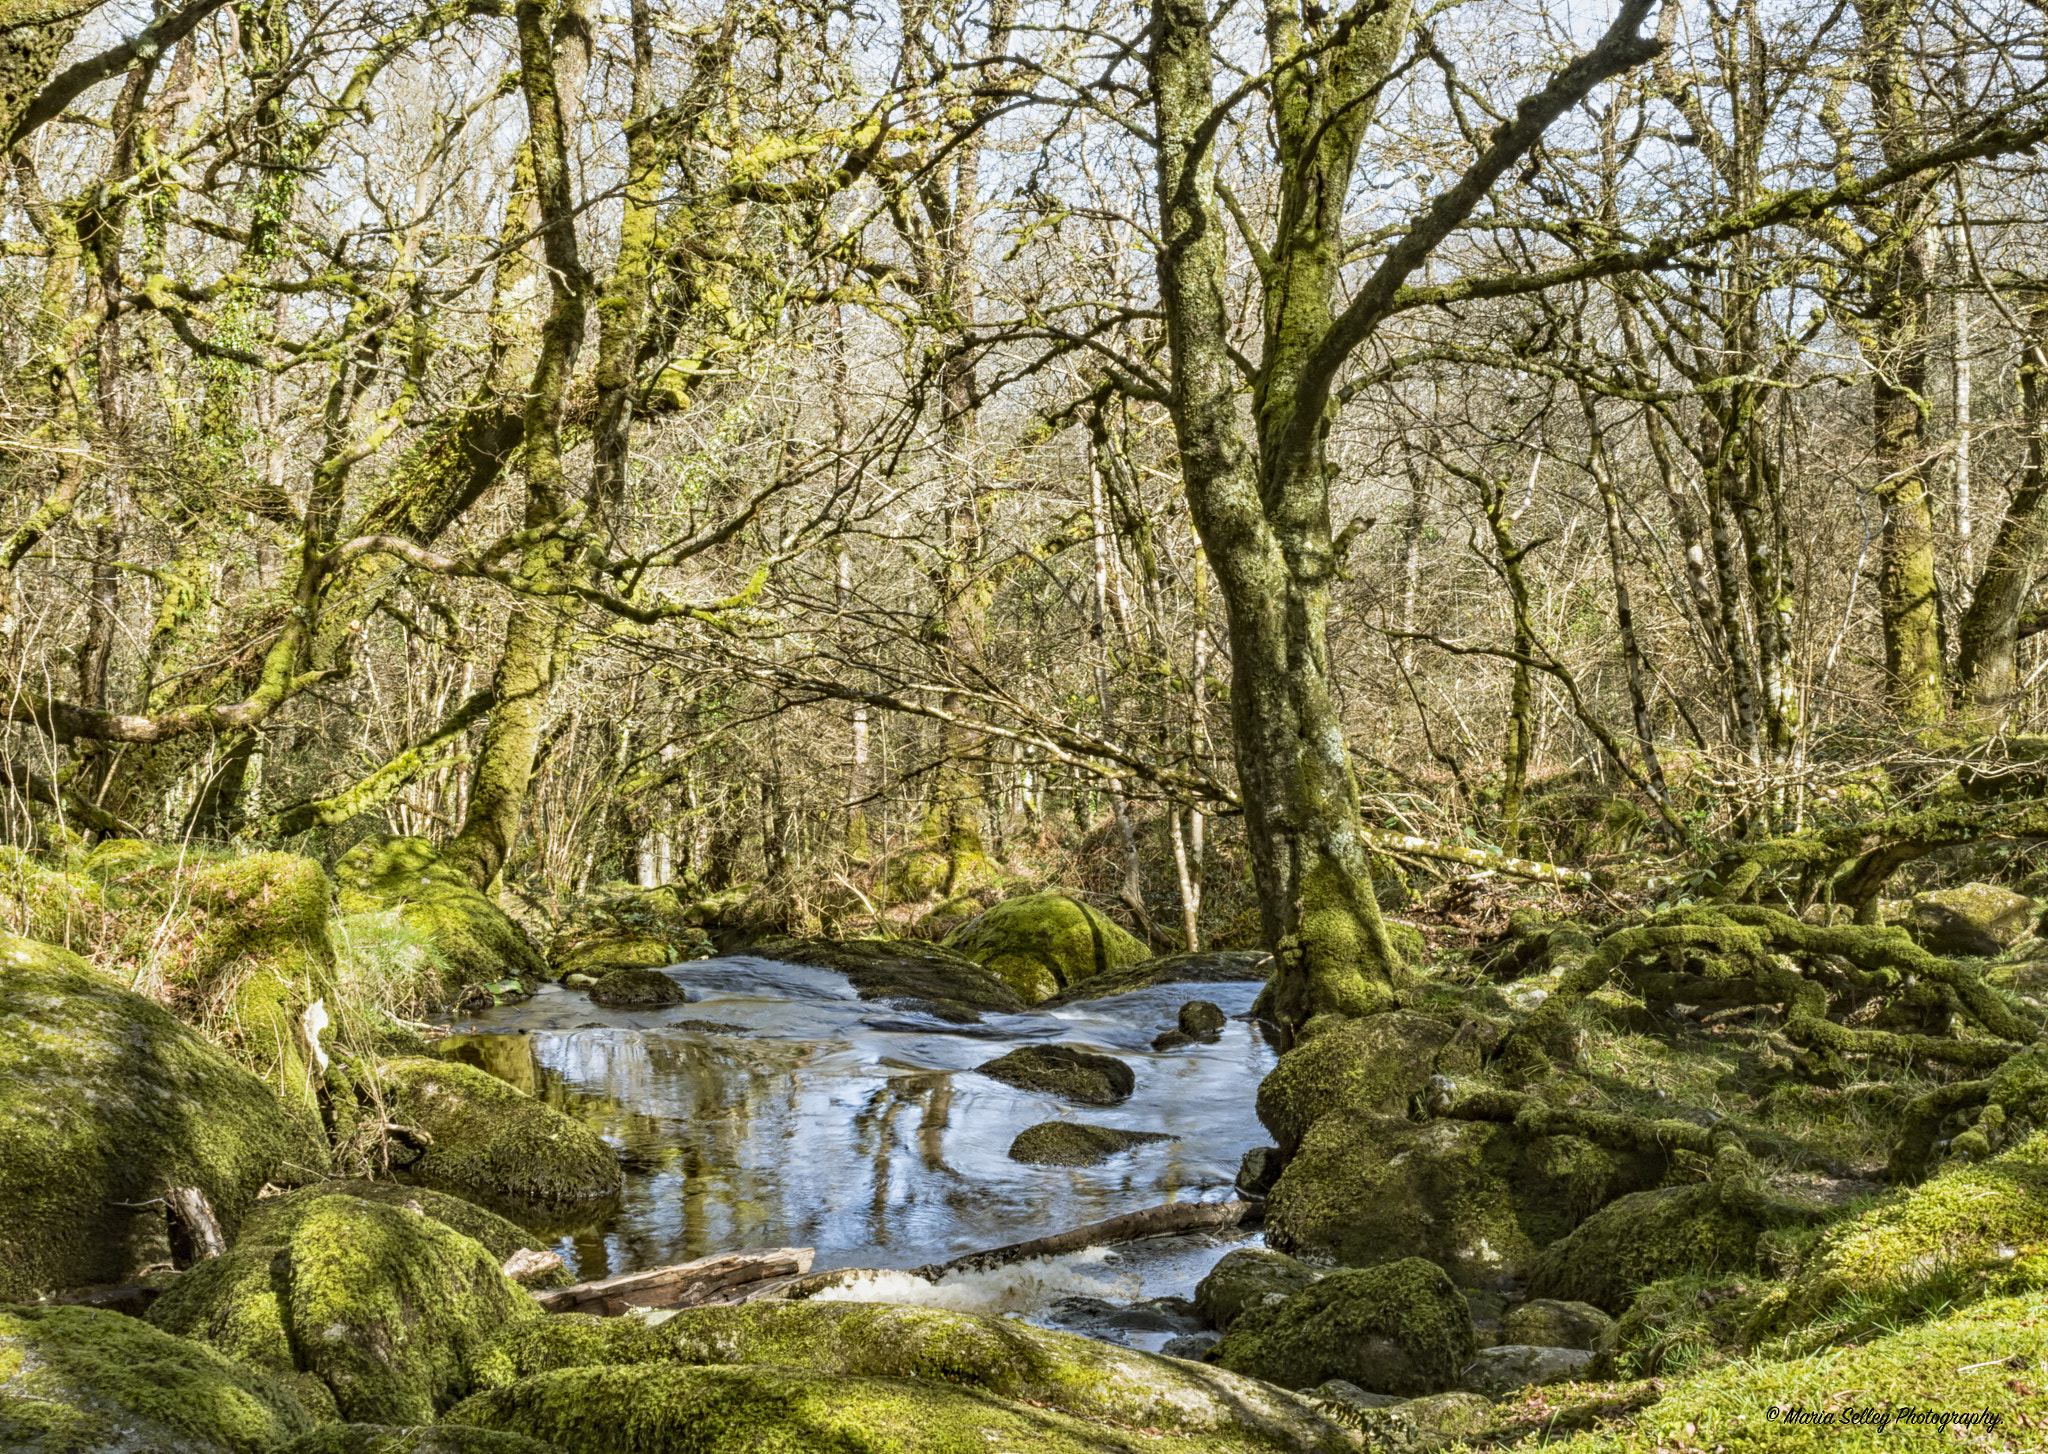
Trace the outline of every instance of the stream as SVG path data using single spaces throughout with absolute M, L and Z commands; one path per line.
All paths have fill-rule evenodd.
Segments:
M 522 1215 L 584 1281 L 749 1246 L 812 1246 L 816 1268 L 909 1269 L 1171 1201 L 1229 1200 L 1242 1152 L 1269 1139 L 1253 1114 L 1256 1089 L 1276 1054 L 1245 1014 L 1261 987 L 1252 982 L 1167 985 L 960 1026 L 857 997 L 840 974 L 737 954 L 674 966 L 665 971 L 688 989 L 691 1002 L 654 1009 L 604 1009 L 579 991 L 546 984 L 532 999 L 451 1021 L 444 1046 L 590 1125 L 619 1150 L 626 1178 L 616 1203 L 542 1220 Z M 1257 1233 L 1235 1232 L 1159 1239 L 930 1285 L 904 1276 L 869 1282 L 870 1296 L 1055 1321 L 1060 1299 L 1083 1295 L 1120 1302 L 1189 1294 L 1223 1252 Z M 1029 1043 L 1071 1043 L 1122 1058 L 1138 1075 L 1134 1095 L 1114 1107 L 1078 1106 L 977 1075 L 972 1067 Z M 1034 1123 L 1062 1118 L 1178 1136 L 1084 1168 L 1022 1165 L 1006 1155 L 1015 1135 Z M 1150 1046 L 1188 999 L 1210 1000 L 1232 1017 L 1216 1040 L 1155 1052 Z M 1133 1346 L 1157 1347 L 1170 1333 L 1125 1327 L 1102 1334 Z

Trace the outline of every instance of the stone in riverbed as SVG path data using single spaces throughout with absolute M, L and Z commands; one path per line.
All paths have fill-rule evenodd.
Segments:
M 1152 1043 L 1154 1050 L 1165 1050 L 1196 1042 L 1214 1043 L 1227 1022 L 1227 1017 L 1220 1007 L 1208 1001 L 1194 1000 L 1183 1004 L 1178 1012 L 1176 1028 L 1155 1038 Z
M 945 937 L 944 946 L 974 961 L 1011 986 L 1028 1004 L 1043 1001 L 1098 974 L 1144 961 L 1149 956 L 1145 945 L 1096 910 L 1061 892 L 1046 892 L 1005 900 Z
M 1026 1001 L 1009 985 L 973 961 L 940 945 L 906 940 L 840 940 L 769 937 L 748 945 L 744 953 L 791 964 L 810 966 L 842 974 L 863 1000 L 882 1000 L 900 1008 L 921 1011 L 953 1023 L 978 1023 L 982 1013 L 1017 1013 L 1026 1008 Z
M 1014 1160 L 1029 1164 L 1057 1166 L 1091 1166 L 1134 1147 L 1180 1139 L 1167 1133 L 1127 1130 L 1067 1121 L 1046 1121 L 1026 1129 L 1015 1138 L 1007 1154 Z
M 979 1073 L 1021 1089 L 1049 1093 L 1089 1104 L 1112 1104 L 1128 1097 L 1135 1088 L 1135 1074 L 1127 1064 L 1110 1056 L 1067 1045 L 1028 1045 L 973 1068 Z
M 588 994 L 594 1004 L 610 1007 L 635 1007 L 656 1006 L 688 1002 L 688 996 L 684 987 L 668 975 L 656 969 L 643 967 L 619 967 L 607 971 L 590 987 Z

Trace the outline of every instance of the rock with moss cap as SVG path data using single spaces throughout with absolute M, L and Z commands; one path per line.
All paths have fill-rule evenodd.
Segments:
M 1257 1115 L 1286 1153 L 1298 1146 L 1317 1121 L 1330 1112 L 1345 1107 L 1404 1117 L 1412 1100 L 1436 1071 L 1437 1056 L 1455 1039 L 1455 1028 L 1435 1018 L 1395 1012 L 1353 1021 L 1332 1017 L 1310 1022 L 1308 1038 L 1287 1052 L 1259 1085 Z
M 944 946 L 979 964 L 1011 986 L 1028 1003 L 1040 1002 L 1106 971 L 1140 963 L 1150 956 L 1146 946 L 1098 911 L 1060 892 L 1047 892 L 1005 900 L 947 936 Z
M 471 1066 L 443 1060 L 404 1058 L 382 1062 L 377 1071 L 393 1121 L 425 1131 L 430 1141 L 404 1172 L 424 1184 L 459 1194 L 477 1193 L 516 1203 L 549 1203 L 604 1198 L 618 1193 L 622 1179 L 615 1154 L 597 1133 L 556 1109 Z
M 941 946 L 908 940 L 791 938 L 778 936 L 759 939 L 748 945 L 746 953 L 781 962 L 815 967 L 842 974 L 863 1000 L 884 1000 L 900 1008 L 924 1011 L 953 1023 L 974 1023 L 985 1013 L 1017 1013 L 1027 1005 L 1013 988 L 971 960 Z
M 1999 954 L 2033 929 L 2040 912 L 2033 898 L 1986 883 L 1970 883 L 1958 887 L 1922 893 L 1890 910 L 1887 919 L 1902 924 L 1919 945 L 1939 955 L 1990 956 Z
M 0 1446 L 17 1454 L 245 1454 L 263 1454 L 314 1427 L 314 1419 L 282 1380 L 131 1318 L 68 1306 L 0 1307 Z
M 1271 1189 L 1266 1208 L 1267 1245 L 1315 1260 L 1363 1267 L 1414 1255 L 1436 1262 L 1467 1284 L 1525 1271 L 1541 1248 L 1570 1232 L 1582 1219 L 1613 1198 L 1662 1181 L 1667 1159 L 1652 1153 L 1611 1151 L 1570 1136 L 1537 1136 L 1510 1125 L 1449 1120 L 1422 1122 L 1346 1107 L 1319 1118 Z
M 673 886 L 641 888 L 619 885 L 599 896 L 577 904 L 564 916 L 548 946 L 548 961 L 557 979 L 575 972 L 601 978 L 608 970 L 623 967 L 656 968 L 711 956 L 716 951 L 696 906 L 684 902 Z
M 169 1260 L 168 1227 L 160 1197 L 172 1186 L 199 1187 L 231 1236 L 268 1180 L 289 1179 L 297 1168 L 324 1168 L 324 1150 L 266 1085 L 156 1004 L 119 986 L 67 950 L 0 935 L 0 1300 L 26 1300 L 57 1288 L 117 1281 Z
M 1271 956 L 1262 950 L 1228 949 L 1176 954 L 1143 960 L 1123 967 L 1103 970 L 1040 1003 L 1049 1007 L 1089 1001 L 1165 984 L 1263 983 L 1273 964 Z
M 239 1241 L 254 1245 L 283 1245 L 288 1243 L 312 1208 L 325 1197 L 346 1196 L 383 1205 L 414 1210 L 481 1244 L 501 1264 L 522 1250 L 539 1250 L 545 1239 L 498 1214 L 459 1197 L 425 1187 L 384 1180 L 336 1179 L 311 1184 L 259 1202 L 243 1227 Z M 523 1286 L 538 1288 L 565 1287 L 575 1280 L 564 1266 L 522 1281 Z
M 1334 1272 L 1277 1303 L 1249 1307 L 1236 1318 L 1211 1357 L 1219 1366 L 1289 1388 L 1307 1388 L 1340 1378 L 1372 1393 L 1414 1396 L 1453 1388 L 1477 1349 L 1472 1317 L 1465 1299 L 1441 1268 L 1416 1257 L 1375 1267 Z
M 1239 1247 L 1227 1252 L 1196 1286 L 1195 1303 L 1202 1316 L 1218 1329 L 1227 1331 L 1240 1315 L 1252 1308 L 1277 1304 L 1321 1279 L 1326 1273 L 1283 1253 L 1262 1247 Z
M 328 1424 L 283 1446 L 275 1454 L 571 1454 L 560 1446 L 517 1434 L 454 1424 L 412 1427 L 366 1424 Z
M 653 1007 L 687 1002 L 688 996 L 683 986 L 670 976 L 655 969 L 636 967 L 620 967 L 605 972 L 589 987 L 588 994 L 594 1004 L 610 1007 Z
M 440 1000 L 452 1004 L 466 992 L 516 977 L 530 988 L 547 976 L 547 964 L 517 923 L 474 885 L 462 870 L 444 861 L 430 843 L 421 838 L 378 836 L 355 845 L 336 863 L 335 876 L 341 909 L 348 914 L 396 907 L 407 925 L 428 938 L 451 969 L 454 982 L 441 986 Z
M 1436 1451 L 1464 1446 L 1462 1441 L 1487 1430 L 1494 1418 L 1493 1406 L 1483 1395 L 1459 1390 L 1411 1399 L 1382 1408 L 1361 1410 L 1354 1424 L 1364 1435 L 1373 1454 L 1432 1454 Z
M 1164 1133 L 1130 1130 L 1059 1120 L 1038 1123 L 1018 1135 L 1007 1152 L 1012 1160 L 1028 1164 L 1075 1167 L 1095 1165 L 1138 1146 L 1178 1140 L 1176 1136 Z
M 472 1389 L 478 1357 L 509 1326 L 546 1317 L 532 1297 L 500 1272 L 499 1260 L 488 1248 L 419 1210 L 330 1194 L 312 1199 L 271 1219 L 265 1229 L 282 1240 L 266 1246 L 243 1240 L 230 1253 L 195 1267 L 150 1308 L 147 1319 L 156 1327 L 201 1342 L 249 1366 L 319 1386 L 343 1417 L 361 1422 L 426 1423 Z
M 1617 1331 L 1615 1321 L 1597 1307 L 1581 1302 L 1539 1297 L 1527 1300 L 1506 1311 L 1501 1320 L 1501 1331 L 1507 1342 L 1518 1345 L 1575 1349 L 1593 1352 L 1611 1351 L 1615 1345 Z
M 724 1371 L 790 1375 L 798 1383 L 677 1384 L 677 1392 L 719 1387 L 760 1392 L 774 1408 L 777 1389 L 846 1388 L 851 1398 L 829 1405 L 853 1423 L 814 1425 L 820 1437 L 835 1427 L 868 1434 L 883 1449 L 953 1449 L 915 1427 L 916 1403 L 901 1406 L 908 1422 L 896 1423 L 894 1386 L 945 1395 L 926 1408 L 950 1436 L 959 1409 L 1059 1409 L 1104 1437 L 1108 1429 L 1151 1428 L 1176 1441 L 1132 1447 L 1249 1450 L 1346 1448 L 1340 1433 L 1297 1396 L 1239 1376 L 1021 1322 L 927 1307 L 868 1303 L 800 1301 L 684 1310 L 653 1328 L 637 1320 L 561 1315 L 509 1331 L 495 1351 L 486 1376 L 504 1391 L 460 1405 L 448 1418 L 527 1432 L 586 1448 L 566 1435 L 573 1426 L 532 1421 L 511 1411 L 539 1407 L 527 1390 L 553 1370 L 720 1365 Z M 616 1389 L 620 1408 L 647 1396 L 634 1379 L 574 1386 L 576 1404 L 600 1389 Z M 719 1449 L 726 1445 L 669 1443 L 651 1439 L 620 1444 L 638 1449 Z M 861 1407 L 870 1394 L 880 1400 L 870 1416 Z M 1067 1448 L 1026 1443 L 988 1447 Z M 828 1440 L 804 1447 L 840 1448 Z M 555 1394 L 540 1401 L 560 1408 Z
M 973 1068 L 976 1072 L 1019 1088 L 1058 1095 L 1067 1099 L 1092 1104 L 1112 1104 L 1128 1097 L 1135 1088 L 1135 1073 L 1121 1059 L 1061 1044 L 1025 1046 Z
M 1528 1291 L 1539 1297 L 1580 1302 L 1619 1316 L 1639 1289 L 1662 1278 L 1709 1269 L 1725 1272 L 1754 1268 L 1763 1222 L 1746 1209 L 1728 1204 L 1714 1184 L 1701 1183 L 1636 1192 L 1612 1202 L 1537 1256 L 1527 1274 Z

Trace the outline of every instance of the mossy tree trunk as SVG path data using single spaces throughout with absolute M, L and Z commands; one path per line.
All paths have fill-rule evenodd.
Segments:
M 1279 2 L 1268 7 L 1266 45 L 1274 61 L 1270 120 L 1281 184 L 1270 242 L 1254 240 L 1250 218 L 1238 217 L 1259 287 L 1263 348 L 1250 377 L 1252 438 L 1240 422 L 1241 377 L 1234 359 L 1229 200 L 1216 186 L 1216 67 L 1210 10 L 1199 0 L 1157 0 L 1148 51 L 1161 241 L 1157 261 L 1170 357 L 1169 396 L 1191 515 L 1224 600 L 1232 647 L 1232 719 L 1240 784 L 1266 939 L 1279 961 L 1266 1003 L 1288 1027 L 1328 1010 L 1357 1015 L 1392 1007 L 1396 960 L 1374 900 L 1359 800 L 1329 668 L 1325 626 L 1341 548 L 1331 523 L 1327 436 L 1345 363 L 1403 305 L 1406 282 L 1559 115 L 1599 83 L 1655 54 L 1636 32 L 1649 15 L 1650 0 L 1626 0 L 1602 43 L 1526 100 L 1363 279 L 1347 280 L 1341 312 L 1337 292 L 1345 254 L 1344 205 L 1381 89 L 1406 41 L 1411 15 L 1406 4 L 1360 4 L 1331 17 Z

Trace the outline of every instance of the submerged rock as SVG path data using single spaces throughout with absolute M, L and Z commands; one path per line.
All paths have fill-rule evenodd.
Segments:
M 593 1004 L 611 1007 L 655 1006 L 688 1002 L 688 994 L 684 987 L 671 977 L 655 969 L 640 967 L 621 967 L 606 972 L 590 986 L 588 993 Z
M 0 1447 L 21 1454 L 266 1454 L 284 1441 L 313 1429 L 315 1420 L 285 1382 L 132 1318 L 79 1307 L 0 1307 Z
M 407 926 L 426 937 L 451 968 L 453 983 L 442 986 L 442 1001 L 452 1003 L 467 989 L 493 985 L 509 977 L 520 979 L 528 990 L 547 976 L 548 966 L 517 923 L 474 885 L 462 870 L 445 862 L 431 844 L 421 838 L 379 836 L 358 844 L 343 856 L 334 869 L 341 910 L 347 914 L 396 907 Z
M 1725 1205 L 1717 1186 L 1701 1183 L 1633 1193 L 1614 1201 L 1536 1257 L 1528 1273 L 1529 1291 L 1539 1297 L 1586 1303 L 1613 1314 L 1623 1313 L 1638 1289 L 1665 1277 L 1696 1271 L 1732 1272 L 1754 1267 L 1761 1221 Z
M 947 936 L 945 946 L 975 962 L 1011 986 L 1027 1004 L 1042 1001 L 1108 970 L 1136 964 L 1148 958 L 1146 946 L 1101 913 L 1061 892 L 1047 892 L 1002 901 Z
M 907 940 L 838 940 L 771 937 L 751 943 L 745 952 L 764 958 L 842 973 L 863 1000 L 885 1000 L 901 1008 L 919 1010 L 958 1024 L 977 1023 L 982 1013 L 1018 1013 L 1027 1005 L 1014 989 L 976 963 L 942 946 Z
M 1060 1166 L 1088 1166 L 1098 1164 L 1122 1152 L 1138 1146 L 1180 1139 L 1171 1134 L 1110 1128 L 1067 1121 L 1045 1121 L 1026 1129 L 1015 1138 L 1007 1154 L 1014 1160 L 1029 1164 Z
M 152 1001 L 125 989 L 64 949 L 0 935 L 0 1300 L 26 1301 L 59 1288 L 118 1281 L 170 1262 L 169 1227 L 161 1198 L 168 1187 L 191 1186 L 202 1191 L 231 1237 L 255 1203 L 258 1190 L 287 1164 L 324 1166 L 325 1150 L 262 1082 Z
M 1130 1304 L 1120 1304 L 1089 1296 L 1067 1296 L 1056 1301 L 1048 1313 L 1050 1320 L 1066 1328 L 1094 1333 L 1163 1332 L 1184 1336 L 1204 1332 L 1201 1316 L 1189 1300 L 1178 1297 L 1153 1298 Z
M 1202 1315 L 1215 1327 L 1226 1331 L 1243 1312 L 1260 1306 L 1275 1305 L 1324 1277 L 1325 1273 L 1285 1254 L 1261 1247 L 1239 1247 L 1227 1252 L 1195 1287 L 1195 1303 Z
M 1044 1092 L 1091 1104 L 1111 1104 L 1127 1098 L 1135 1088 L 1135 1074 L 1127 1064 L 1113 1057 L 1063 1044 L 1025 1046 L 973 1068 L 977 1072 L 1021 1089 Z
M 1585 1216 L 1617 1196 L 1661 1181 L 1666 1160 L 1658 1154 L 1613 1152 L 1570 1136 L 1530 1136 L 1511 1125 L 1443 1120 L 1424 1123 L 1348 1108 L 1319 1119 L 1271 1190 L 1266 1207 L 1267 1245 L 1290 1253 L 1360 1267 L 1417 1255 L 1448 1269 L 1462 1283 L 1473 1284 L 1525 1270 L 1544 1246 L 1563 1237 Z M 1573 1291 L 1553 1294 L 1600 1304 Z
M 1308 1388 L 1334 1378 L 1346 1380 L 1369 1392 L 1412 1396 L 1454 1388 L 1476 1349 L 1472 1318 L 1464 1298 L 1440 1268 L 1415 1257 L 1377 1267 L 1336 1271 L 1279 1302 L 1248 1307 L 1233 1321 L 1213 1356 L 1219 1366 L 1289 1388 Z
M 501 1273 L 498 1258 L 483 1245 L 418 1210 L 328 1194 L 287 1209 L 262 1229 L 281 1240 L 266 1245 L 248 1241 L 185 1274 L 148 1312 L 150 1324 L 203 1343 L 242 1363 L 299 1383 L 303 1398 L 328 1403 L 350 1421 L 424 1424 L 472 1389 L 478 1356 L 510 1326 L 547 1317 L 526 1292 Z
M 390 1099 L 391 1120 L 425 1131 L 432 1140 L 405 1171 L 425 1184 L 456 1192 L 473 1191 L 516 1201 L 545 1203 L 599 1198 L 617 1194 L 622 1177 L 612 1149 L 587 1126 L 482 1071 L 459 1063 L 425 1059 L 395 1059 L 378 1066 L 378 1075 Z
M 565 1314 L 522 1325 L 502 1339 L 487 1380 L 501 1387 L 455 1408 L 448 1419 L 529 1433 L 580 1449 L 869 1448 L 934 1451 L 984 1447 L 981 1430 L 996 1430 L 990 1449 L 1103 1451 L 1104 1424 L 1161 1431 L 1145 1449 L 1330 1450 L 1353 1447 L 1343 1434 L 1293 1394 L 1233 1375 L 1022 1322 L 918 1306 L 806 1301 L 683 1310 L 659 1325 Z M 757 1402 L 760 1444 L 723 1445 L 707 1430 L 692 1444 L 662 1410 L 663 1400 L 693 1417 L 718 1419 L 720 1408 Z M 962 1434 L 958 1421 L 971 1409 L 990 1416 Z M 1028 1435 L 1024 1415 L 1044 1420 Z

